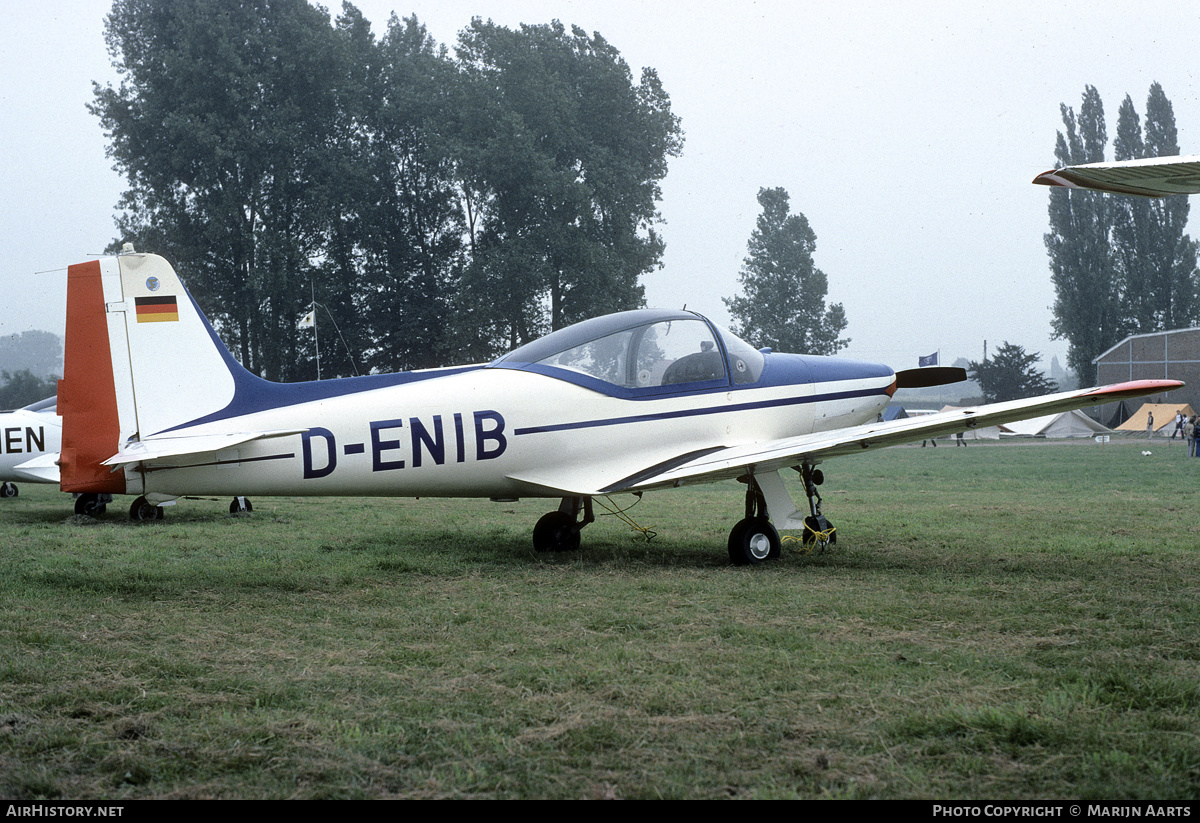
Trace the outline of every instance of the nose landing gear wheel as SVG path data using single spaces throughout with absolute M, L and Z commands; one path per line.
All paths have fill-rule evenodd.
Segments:
M 802 544 L 810 549 L 815 547 L 819 551 L 824 551 L 827 546 L 836 545 L 836 529 L 822 515 L 805 517 L 802 535 Z

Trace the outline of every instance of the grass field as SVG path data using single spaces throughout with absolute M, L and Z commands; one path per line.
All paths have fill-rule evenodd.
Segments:
M 1195 799 L 1200 786 L 1200 468 L 1177 442 L 906 447 L 825 464 L 825 512 L 839 528 L 839 543 L 826 554 L 805 556 L 787 543 L 781 561 L 754 568 L 729 566 L 724 541 L 742 508 L 741 486 L 730 483 L 647 496 L 630 514 L 658 534 L 651 542 L 610 516 L 585 529 L 581 552 L 548 556 L 533 553 L 529 533 L 548 501 L 254 499 L 253 515 L 230 517 L 224 501 L 183 501 L 160 523 L 130 524 L 119 500 L 101 522 L 72 516 L 69 499 L 54 489 L 23 485 L 19 499 L 0 501 L 0 795 L 9 798 L 720 798 Z

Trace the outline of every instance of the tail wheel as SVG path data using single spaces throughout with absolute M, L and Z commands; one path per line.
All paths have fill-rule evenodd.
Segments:
M 781 540 L 776 529 L 766 517 L 758 516 L 744 519 L 737 524 L 730 533 L 728 545 L 730 560 L 736 565 L 753 565 L 777 558 L 781 555 Z
M 163 519 L 164 515 L 163 507 L 153 505 L 144 497 L 139 497 L 132 503 L 129 514 L 131 520 L 137 522 L 158 521 Z
M 19 493 L 19 490 L 16 484 L 9 482 L 0 483 L 0 498 L 10 498 L 17 497 Z
M 111 495 L 101 495 L 93 493 L 86 493 L 79 495 L 75 502 L 74 508 L 75 514 L 94 517 L 98 517 L 104 514 L 106 510 L 106 503 L 111 501 Z
M 239 496 L 234 498 L 230 504 L 229 509 L 230 514 L 234 514 L 249 513 L 253 511 L 253 507 L 251 502 L 248 498 Z

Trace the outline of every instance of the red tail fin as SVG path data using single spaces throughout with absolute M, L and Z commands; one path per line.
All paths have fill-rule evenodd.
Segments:
M 126 493 L 126 480 L 123 471 L 112 471 L 100 463 L 115 453 L 120 443 L 120 429 L 100 261 L 93 261 L 68 267 L 67 311 L 64 374 L 58 385 L 58 414 L 64 419 L 60 460 L 60 489 L 65 492 Z

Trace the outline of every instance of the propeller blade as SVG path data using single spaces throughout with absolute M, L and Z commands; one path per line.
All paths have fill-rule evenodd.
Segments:
M 954 367 L 923 367 L 896 372 L 896 388 L 924 388 L 955 383 L 967 380 L 966 369 Z

